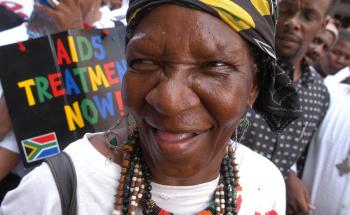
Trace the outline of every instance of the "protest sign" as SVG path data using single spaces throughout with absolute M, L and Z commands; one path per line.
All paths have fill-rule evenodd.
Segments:
M 122 26 L 105 30 L 72 30 L 39 38 L 16 44 L 0 47 L 0 79 L 4 89 L 4 93 L 13 125 L 17 142 L 26 166 L 31 166 L 39 163 L 42 159 L 55 155 L 73 141 L 82 137 L 84 133 L 91 132 L 104 131 L 113 125 L 119 118 L 125 114 L 120 92 L 122 77 L 126 70 L 126 63 L 124 53 L 124 42 L 125 28 Z

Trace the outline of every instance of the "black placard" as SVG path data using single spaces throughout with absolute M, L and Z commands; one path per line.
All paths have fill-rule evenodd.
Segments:
M 18 145 L 26 166 L 36 165 L 44 158 L 54 155 L 64 148 L 71 142 L 81 137 L 87 132 L 96 132 L 105 130 L 112 126 L 118 118 L 124 115 L 124 110 L 120 93 L 122 77 L 126 70 L 126 63 L 124 53 L 124 41 L 125 29 L 122 25 L 114 28 L 102 30 L 72 30 L 19 43 L 0 47 L 0 77 Z

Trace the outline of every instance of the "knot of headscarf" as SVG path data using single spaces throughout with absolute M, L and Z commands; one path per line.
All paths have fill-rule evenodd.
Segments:
M 260 80 L 261 86 L 259 94 L 254 106 L 255 111 L 262 115 L 272 130 L 279 132 L 300 115 L 301 109 L 299 104 L 298 95 L 291 81 L 286 73 L 276 64 L 275 39 L 275 29 L 277 18 L 277 0 L 131 0 L 127 14 L 127 19 L 128 23 L 127 28 L 126 42 L 128 42 L 132 36 L 137 25 L 144 16 L 150 11 L 157 6 L 168 3 L 199 10 L 210 14 L 220 19 L 237 32 L 257 50 L 261 52 L 264 57 L 264 62 L 256 62 L 263 65 L 258 66 L 262 73 L 263 80 Z

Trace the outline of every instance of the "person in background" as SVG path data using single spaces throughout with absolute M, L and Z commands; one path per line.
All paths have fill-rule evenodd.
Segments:
M 20 177 L 26 173 L 23 166 L 19 164 L 20 160 L 18 149 L 14 134 L 12 130 L 11 122 L 3 93 L 2 87 L 0 82 L 0 203 L 7 192 L 7 191 L 15 188 L 20 183 Z M 14 42 L 13 37 L 22 40 L 27 39 L 27 36 L 21 33 L 25 27 L 33 8 L 33 0 L 0 0 L 0 46 L 5 45 L 9 43 Z
M 111 19 L 115 21 L 119 21 L 126 25 L 126 13 L 128 8 L 129 2 L 129 0 L 122 0 L 120 5 L 122 5 L 119 8 L 113 7 L 110 13 Z M 119 7 L 119 4 L 118 5 Z
M 114 27 L 114 22 L 110 18 L 107 11 L 101 10 L 102 0 L 84 0 L 80 1 L 72 0 L 62 0 L 64 1 L 50 0 L 57 3 L 51 6 L 41 4 L 36 2 L 34 6 L 35 9 L 32 15 L 31 19 L 33 22 L 29 22 L 28 27 L 30 31 L 33 35 L 45 35 L 54 33 L 62 31 L 69 29 L 83 29 L 87 27 L 104 28 Z M 46 20 L 41 17 L 45 14 L 48 19 Z M 36 20 L 40 18 L 40 22 Z
M 6 104 L 5 98 L 3 96 L 2 89 L 0 89 L 0 141 L 2 141 L 10 130 L 11 130 L 11 121 L 9 116 L 8 111 Z
M 244 144 L 255 151 L 263 155 L 272 161 L 280 170 L 287 181 L 287 193 L 289 213 L 307 212 L 313 207 L 307 204 L 303 206 L 295 203 L 302 197 L 293 195 L 293 186 L 289 186 L 291 182 L 290 177 L 297 177 L 295 173 L 289 170 L 296 163 L 310 142 L 313 134 L 317 129 L 323 118 L 328 108 L 329 100 L 329 95 L 327 89 L 323 83 L 322 77 L 310 69 L 304 58 L 309 45 L 316 35 L 323 31 L 327 23 L 326 19 L 327 15 L 337 1 L 331 0 L 281 0 L 279 2 L 280 14 L 276 30 L 276 44 L 277 56 L 279 56 L 279 63 L 288 71 L 293 83 L 296 87 L 299 95 L 299 99 L 302 109 L 302 116 L 295 120 L 283 130 L 276 133 L 271 131 L 266 123 L 259 114 L 252 110 L 248 111 L 248 115 L 251 125 L 244 139 Z
M 127 24 L 126 19 L 126 15 L 129 4 L 129 0 L 104 0 L 103 3 L 104 7 L 103 8 L 105 9 L 101 9 L 102 13 L 107 14 L 104 16 L 108 16 L 110 20 L 112 20 L 115 24 L 116 26 L 120 25 L 124 25 L 125 26 Z M 106 9 L 107 7 L 108 9 L 108 10 Z
M 0 0 L 0 5 L 8 10 L 18 15 L 23 20 L 21 24 L 17 26 L 13 26 L 12 28 L 5 29 L 7 30 L 0 31 L 0 46 L 20 41 L 28 40 L 28 36 L 26 32 L 26 28 L 27 22 L 33 10 L 33 6 L 34 2 L 33 0 Z M 8 20 L 4 18 L 1 18 L 1 22 L 8 22 Z
M 20 180 L 20 176 L 24 176 L 24 171 L 23 166 L 17 166 L 20 163 L 20 159 L 17 145 L 13 131 L 11 130 L 12 126 L 5 100 L 2 90 L 1 83 L 0 84 L 0 161 L 1 159 L 0 166 L 0 204 L 7 191 L 13 189 L 18 185 Z M 16 173 L 9 173 L 15 170 L 16 166 L 17 170 Z
M 323 31 L 314 38 L 310 44 L 305 56 L 305 59 L 308 65 L 312 65 L 316 63 L 326 54 L 331 50 L 336 43 L 338 38 L 339 31 L 337 26 L 334 23 L 331 18 L 329 18 L 325 30 Z
M 310 211 L 309 215 L 346 215 L 350 214 L 350 134 L 349 130 L 350 126 L 350 116 L 349 118 L 350 102 L 350 72 L 346 78 L 340 83 L 331 79 L 326 78 L 325 82 L 330 94 L 331 101 L 329 109 L 319 129 L 315 134 L 311 142 L 306 159 L 302 179 L 310 193 L 310 201 L 315 206 L 314 210 Z
M 348 30 L 342 29 L 339 34 L 339 38 L 338 38 L 337 42 L 330 52 L 322 58 L 319 62 L 314 65 L 316 70 L 320 73 L 321 76 L 325 77 L 328 75 L 334 75 L 345 67 L 349 66 L 350 64 L 350 31 Z

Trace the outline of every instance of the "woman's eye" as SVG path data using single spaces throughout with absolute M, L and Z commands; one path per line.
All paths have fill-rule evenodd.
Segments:
M 223 75 L 228 73 L 234 71 L 234 68 L 230 65 L 224 62 L 220 61 L 211 61 L 204 63 L 202 66 L 201 71 L 211 75 Z
M 224 62 L 216 61 L 212 61 L 208 62 L 204 65 L 207 67 L 220 67 L 227 66 Z
M 151 60 L 139 59 L 135 59 L 137 60 L 132 60 L 130 64 L 129 63 L 129 67 L 136 71 L 146 72 L 151 71 L 152 71 L 156 70 L 160 68 L 160 65 L 155 62 Z

